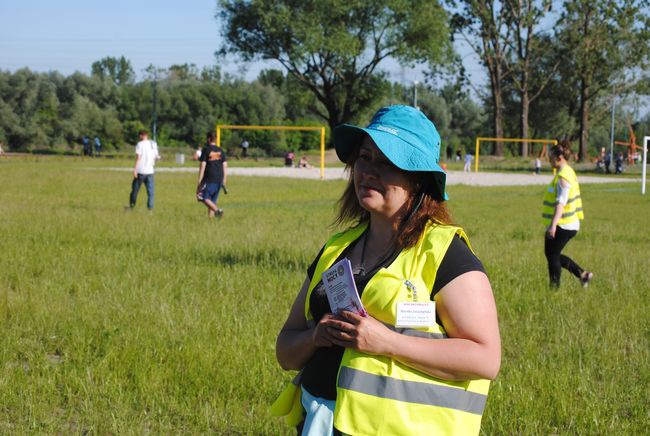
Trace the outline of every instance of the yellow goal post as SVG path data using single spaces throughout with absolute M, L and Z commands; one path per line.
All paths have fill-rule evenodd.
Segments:
M 500 138 L 480 137 L 476 138 L 475 172 L 478 172 L 479 164 L 480 141 L 493 142 L 515 142 L 520 143 L 524 142 L 537 143 L 542 143 L 545 147 L 547 143 L 555 145 L 558 143 L 556 139 L 535 139 L 513 138 Z
M 221 129 L 236 130 L 264 130 L 287 131 L 320 131 L 320 178 L 324 179 L 325 142 L 325 127 L 288 126 L 261 125 L 216 125 L 216 139 L 217 147 L 221 145 Z

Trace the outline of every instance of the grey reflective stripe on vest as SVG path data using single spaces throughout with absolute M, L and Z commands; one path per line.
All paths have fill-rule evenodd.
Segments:
M 566 218 L 572 216 L 578 212 L 582 212 L 583 210 L 583 208 L 576 208 L 574 211 L 562 214 L 561 218 Z M 553 218 L 554 214 L 542 214 L 543 218 Z
M 437 339 L 444 339 L 448 337 L 446 334 L 440 333 L 433 333 L 421 331 L 416 329 L 408 328 L 398 328 L 394 326 L 383 323 L 386 327 L 398 333 L 403 334 L 407 336 L 419 337 Z
M 557 202 L 550 202 L 544 201 L 543 204 L 544 206 L 555 207 L 557 204 Z M 580 194 L 576 196 L 567 200 L 567 204 L 568 204 L 581 198 Z
M 338 387 L 344 389 L 382 398 L 399 401 L 447 408 L 475 414 L 482 415 L 487 399 L 486 395 L 464 390 L 465 389 L 413 381 L 399 380 L 388 377 L 371 374 L 366 372 L 343 366 L 340 370 L 338 378 Z

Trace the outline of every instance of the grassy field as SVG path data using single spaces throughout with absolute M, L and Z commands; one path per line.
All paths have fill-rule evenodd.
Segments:
M 162 172 L 156 176 L 156 211 L 146 212 L 144 191 L 134 212 L 124 213 L 130 184 L 129 173 L 90 169 L 89 160 L 31 159 L 0 161 L 0 434 L 88 434 L 167 434 L 190 433 L 243 434 L 292 434 L 281 419 L 269 417 L 268 406 L 292 375 L 281 370 L 275 360 L 274 341 L 310 263 L 332 229 L 328 228 L 343 182 L 231 177 L 228 195 L 219 199 L 226 216 L 220 221 L 207 221 L 204 208 L 194 201 L 195 174 Z M 502 371 L 492 386 L 483 426 L 484 434 L 647 434 L 649 430 L 650 342 L 647 303 L 650 293 L 649 228 L 650 197 L 640 197 L 638 184 L 582 186 L 586 217 L 580 235 L 568 245 L 567 253 L 597 275 L 587 291 L 565 273 L 560 291 L 548 290 L 539 213 L 543 187 L 492 188 L 450 187 L 451 207 L 457 222 L 465 227 L 490 276 L 498 305 L 503 346 Z

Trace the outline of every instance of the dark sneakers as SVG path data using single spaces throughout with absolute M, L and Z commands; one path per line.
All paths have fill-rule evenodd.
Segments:
M 222 218 L 224 213 L 223 209 L 220 209 L 219 207 L 215 213 L 215 217 L 218 218 Z

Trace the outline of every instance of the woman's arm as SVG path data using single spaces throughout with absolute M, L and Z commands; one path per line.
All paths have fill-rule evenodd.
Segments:
M 314 326 L 310 327 L 304 315 L 305 301 L 310 282 L 308 277 L 304 282 L 300 291 L 292 306 L 290 313 L 276 340 L 276 357 L 282 368 L 286 370 L 298 370 L 302 369 L 318 347 L 328 347 L 332 346 L 332 338 L 326 327 L 326 323 L 335 316 L 331 314 L 327 314 Z
M 495 378 L 500 368 L 501 350 L 496 308 L 490 284 L 486 275 L 478 271 L 471 271 L 457 277 L 442 288 L 435 298 L 439 315 L 448 335 L 448 339 L 433 339 L 408 336 L 392 331 L 372 317 L 364 318 L 349 312 L 344 312 L 345 321 L 340 319 L 328 321 L 329 333 L 333 335 L 335 344 L 356 349 L 372 354 L 387 355 L 407 365 L 439 378 L 449 380 L 463 380 L 483 378 L 491 379 Z

